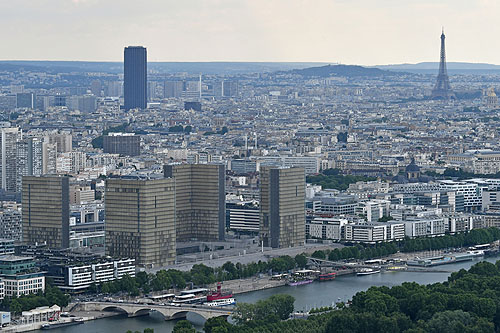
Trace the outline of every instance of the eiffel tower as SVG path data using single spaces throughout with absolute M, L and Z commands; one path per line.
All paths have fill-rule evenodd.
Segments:
M 455 99 L 456 97 L 450 86 L 449 79 L 447 72 L 445 50 L 445 39 L 444 28 L 441 35 L 441 45 L 440 62 L 436 85 L 433 87 L 431 98 L 434 99 L 443 99 L 447 100 L 451 99 Z

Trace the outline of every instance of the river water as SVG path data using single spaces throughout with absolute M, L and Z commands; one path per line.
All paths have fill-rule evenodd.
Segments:
M 482 259 L 474 260 L 460 263 L 438 266 L 433 269 L 449 272 L 385 272 L 378 274 L 359 276 L 348 275 L 339 277 L 332 281 L 324 282 L 316 282 L 307 285 L 292 287 L 286 286 L 242 294 L 235 297 L 238 302 L 255 302 L 275 294 L 289 294 L 295 297 L 295 307 L 297 311 L 307 310 L 313 307 L 328 306 L 335 302 L 348 300 L 357 292 L 366 290 L 372 286 L 385 286 L 389 287 L 407 282 L 416 282 L 420 284 L 429 284 L 446 281 L 451 271 L 457 271 L 463 268 L 467 269 Z M 132 318 L 122 317 L 114 317 L 90 321 L 84 324 L 57 329 L 50 331 L 56 333 L 124 333 L 128 330 L 141 332 L 146 328 L 153 328 L 156 333 L 171 332 L 175 323 L 174 321 L 164 321 L 161 315 L 154 315 L 149 316 Z M 199 315 L 188 313 L 188 319 L 195 323 L 196 328 L 201 329 L 204 320 Z M 492 257 L 484 260 L 495 263 L 500 257 Z

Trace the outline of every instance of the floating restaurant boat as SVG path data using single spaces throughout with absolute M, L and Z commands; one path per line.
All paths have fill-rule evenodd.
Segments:
M 330 273 L 325 273 L 321 274 L 318 276 L 318 280 L 321 282 L 326 281 L 330 281 L 335 279 L 336 273 L 332 272 Z
M 359 276 L 370 275 L 380 273 L 380 271 L 379 269 L 365 268 L 356 273 Z

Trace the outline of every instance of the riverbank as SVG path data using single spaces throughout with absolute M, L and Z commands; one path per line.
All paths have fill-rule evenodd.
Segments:
M 385 286 L 390 287 L 407 282 L 416 282 L 420 284 L 431 284 L 446 281 L 451 272 L 469 268 L 479 261 L 485 260 L 493 263 L 500 259 L 498 256 L 488 258 L 446 265 L 446 272 L 428 270 L 431 274 L 420 274 L 410 271 L 387 271 L 376 274 L 364 276 L 339 276 L 334 280 L 326 282 L 315 282 L 307 285 L 294 287 L 284 286 L 249 291 L 235 295 L 237 302 L 243 302 L 252 303 L 276 294 L 289 294 L 295 298 L 295 311 L 305 311 L 323 306 L 331 306 L 334 302 L 350 300 L 357 292 L 364 291 L 373 286 Z M 79 325 L 51 331 L 55 333 L 83 333 L 94 332 L 99 333 L 135 331 L 143 331 L 144 327 L 154 328 L 156 332 L 172 332 L 175 321 L 165 321 L 163 317 L 154 314 L 131 318 L 118 314 L 110 318 L 104 318 L 88 322 L 83 325 Z M 200 316 L 188 313 L 188 320 L 197 323 L 196 327 L 200 332 L 204 323 Z M 239 288 L 239 280 L 233 280 L 231 284 L 224 283 L 224 288 Z M 248 284 L 242 283 L 241 291 L 249 289 Z M 262 281 L 263 287 L 267 284 Z

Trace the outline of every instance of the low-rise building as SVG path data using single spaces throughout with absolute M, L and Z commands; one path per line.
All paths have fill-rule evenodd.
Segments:
M 446 231 L 446 221 L 442 218 L 437 217 L 433 218 L 414 220 L 404 220 L 406 236 L 413 238 L 413 237 L 428 236 L 435 236 L 444 234 Z
M 306 238 L 326 239 L 331 240 L 338 241 L 342 240 L 343 234 L 343 228 L 348 224 L 348 220 L 343 218 L 329 218 L 317 217 L 312 220 L 306 222 Z
M 5 295 L 7 297 L 18 297 L 25 295 L 37 293 L 45 290 L 45 279 L 44 272 L 42 272 L 37 268 L 35 266 L 34 258 L 30 257 L 23 257 L 11 255 L 8 255 L 0 257 L 0 278 L 4 285 Z
M 383 200 L 375 199 L 373 200 L 365 201 L 359 203 L 356 209 L 357 214 L 365 216 L 367 221 L 371 223 L 372 222 L 377 222 L 381 218 L 385 216 L 389 216 L 390 208 L 390 200 Z
M 112 281 L 116 279 L 121 279 L 124 275 L 135 276 L 135 259 L 121 259 L 123 260 L 105 261 L 94 263 L 73 264 L 69 263 L 62 263 L 50 264 L 46 267 L 48 272 L 48 276 L 52 278 L 55 285 L 64 290 L 71 292 L 78 292 L 87 289 L 93 283 L 100 283 Z
M 382 242 L 387 240 L 387 226 L 382 223 L 362 223 L 358 224 L 350 224 L 345 226 L 345 239 L 349 241 L 359 242 L 366 243 L 371 243 Z

